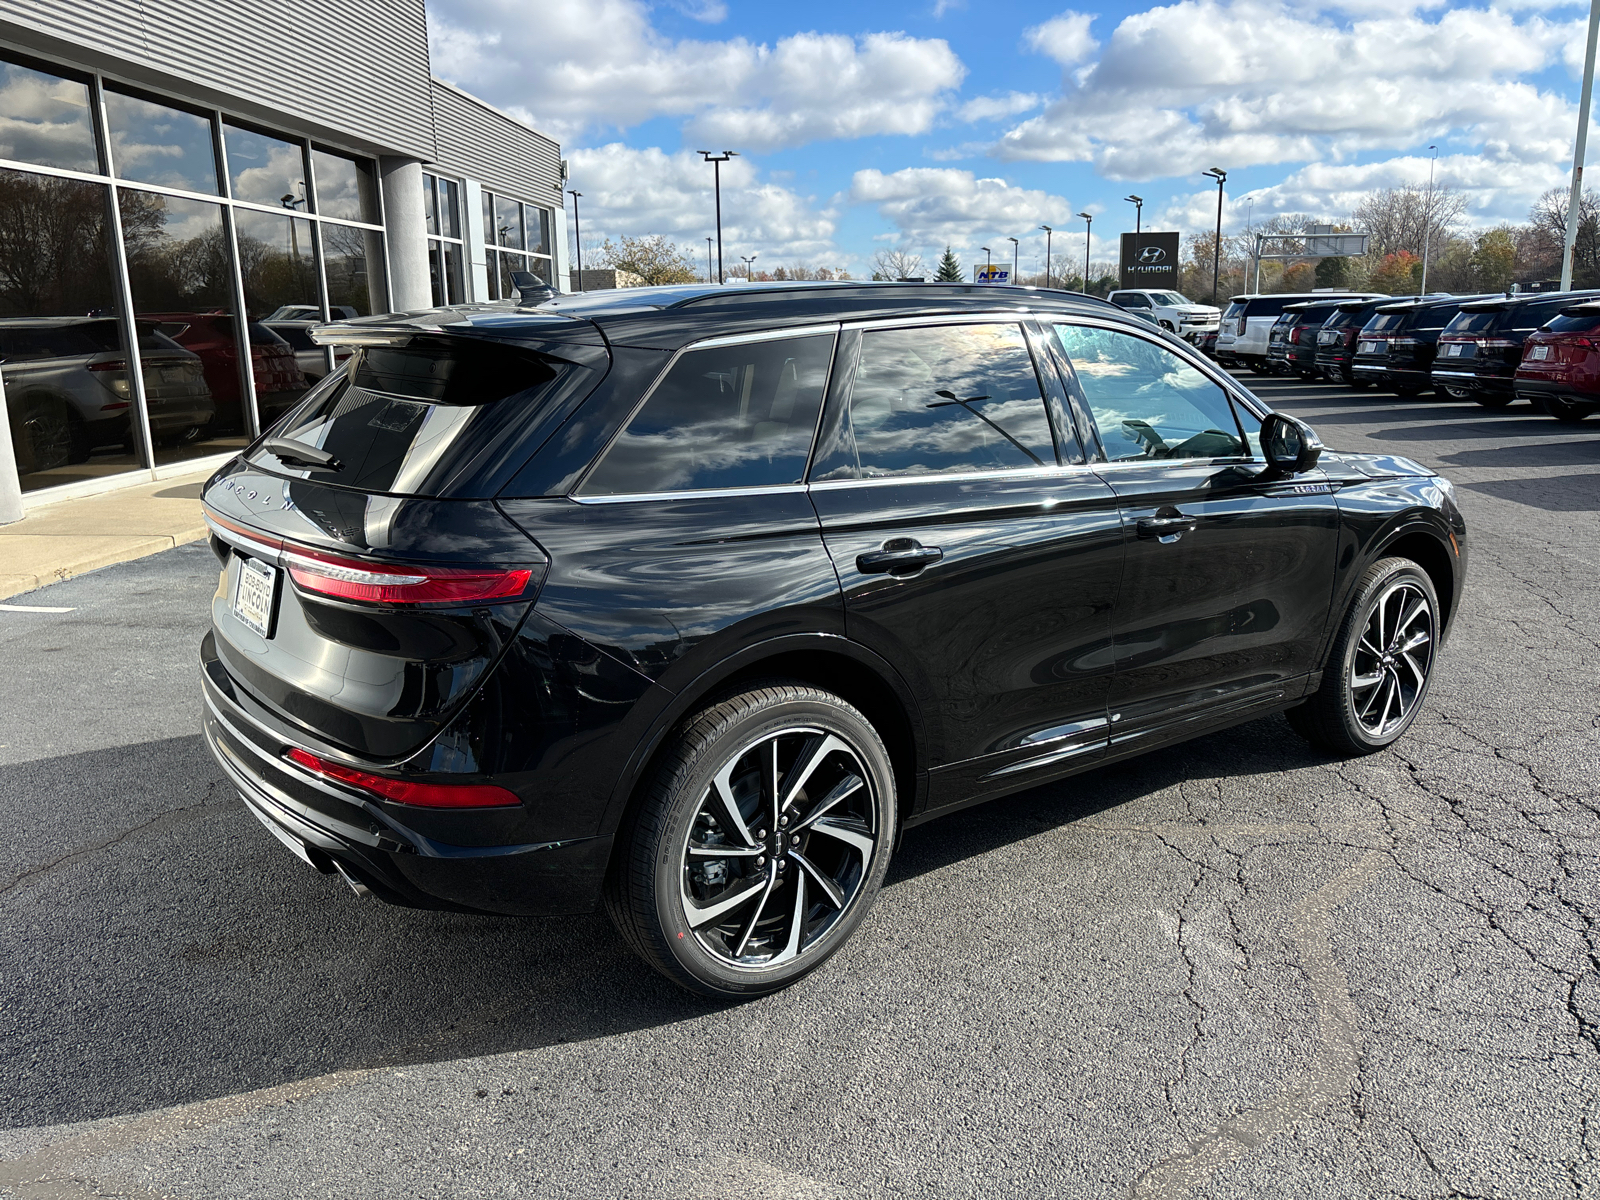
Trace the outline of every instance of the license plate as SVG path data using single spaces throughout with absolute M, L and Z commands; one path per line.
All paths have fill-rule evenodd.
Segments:
M 1527 358 L 1531 360 L 1545 360 L 1549 358 L 1550 347 L 1546 345 L 1540 345 L 1529 348 Z
M 279 571 L 275 568 L 251 558 L 241 558 L 238 579 L 233 599 L 233 612 L 238 619 L 264 639 L 269 636 Z
M 1359 343 L 1357 352 L 1362 354 L 1379 353 L 1381 344 L 1377 342 L 1367 341 Z

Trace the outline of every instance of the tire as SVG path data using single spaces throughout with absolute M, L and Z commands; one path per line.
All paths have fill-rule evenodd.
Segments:
M 778 682 L 757 686 L 712 704 L 683 723 L 646 785 L 638 815 L 624 831 L 606 890 L 607 912 L 632 951 L 685 990 L 709 997 L 745 1000 L 779 991 L 818 967 L 844 944 L 865 916 L 882 884 L 897 831 L 897 809 L 893 767 L 881 739 L 862 713 L 837 696 L 806 684 Z M 708 853 L 724 846 L 736 851 L 725 856 Z
M 1346 385 L 1357 391 L 1364 391 L 1374 386 L 1373 382 L 1356 376 L 1352 373 L 1341 373 L 1340 377 Z
M 1473 399 L 1482 406 L 1495 409 L 1505 408 L 1511 404 L 1514 396 L 1480 391 L 1474 394 Z
M 1546 395 L 1539 397 L 1538 406 L 1548 415 L 1562 422 L 1571 423 L 1581 422 L 1596 411 L 1596 407 L 1562 399 L 1558 397 Z
M 1341 757 L 1357 757 L 1384 749 L 1406 733 L 1426 699 L 1438 647 L 1440 625 L 1438 599 L 1431 579 L 1414 561 L 1391 556 L 1374 564 L 1364 575 L 1331 650 L 1317 693 L 1285 714 L 1294 730 L 1315 746 Z M 1412 649 L 1396 649 L 1410 642 Z
M 23 404 L 22 434 L 26 439 L 27 453 L 18 455 L 29 462 L 29 470 L 37 472 L 56 468 L 70 463 L 73 444 L 72 414 L 66 402 L 49 397 L 38 397 Z
M 1401 398 L 1408 399 L 1412 399 L 1420 396 L 1426 389 L 1422 387 L 1402 387 L 1396 386 L 1392 390 L 1395 395 Z
M 69 413 L 70 435 L 70 442 L 67 460 L 69 464 L 80 464 L 87 461 L 91 456 L 93 447 L 90 441 L 87 430 L 82 420 L 74 413 Z
M 1176 332 L 1175 327 L 1171 322 L 1162 319 L 1159 323 L 1159 327 L 1170 332 Z

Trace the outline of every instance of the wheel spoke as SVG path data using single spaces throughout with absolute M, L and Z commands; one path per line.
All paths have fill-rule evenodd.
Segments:
M 1414 676 L 1419 690 L 1426 684 L 1426 674 L 1418 665 L 1409 651 L 1402 651 L 1400 657 L 1411 671 Z
M 1360 640 L 1359 647 L 1375 658 L 1381 658 L 1383 652 L 1381 648 L 1374 646 L 1367 635 L 1365 633 Z
M 860 777 L 852 774 L 839 782 L 828 794 L 818 801 L 806 817 L 796 823 L 792 832 L 798 832 L 812 826 L 826 813 L 845 801 L 864 785 Z
M 739 763 L 735 760 L 723 768 L 714 778 L 712 792 L 718 810 L 713 814 L 723 826 L 726 834 L 737 837 L 747 846 L 755 846 L 756 842 L 746 824 L 733 795 L 730 781 L 731 775 Z
M 1399 647 L 1399 652 L 1407 653 L 1421 646 L 1431 642 L 1431 631 L 1424 628 L 1416 633 Z
M 731 845 L 718 846 L 689 844 L 688 849 L 688 857 L 698 859 L 717 859 L 754 857 L 763 853 L 763 846 L 743 847 Z
M 743 928 L 740 936 L 732 952 L 734 959 L 741 957 L 762 915 L 777 882 L 776 863 L 769 868 L 767 879 L 758 902 Z
M 850 752 L 849 748 L 839 737 L 830 734 L 809 739 L 799 757 L 791 768 L 782 785 L 782 797 L 779 809 L 780 814 L 788 810 L 807 781 L 828 755 L 836 751 Z
M 1413 602 L 1406 608 L 1394 631 L 1394 635 L 1397 640 L 1407 627 L 1408 628 L 1418 615 L 1426 610 L 1426 599 L 1418 594 Z
M 803 932 L 805 915 L 807 906 L 807 890 L 805 874 L 796 874 L 795 881 L 796 898 L 792 913 L 788 940 L 785 946 L 771 961 L 775 963 L 792 959 L 798 956 Z
M 813 833 L 825 835 L 846 843 L 854 848 L 861 854 L 864 861 L 869 860 L 875 847 L 875 841 L 863 826 L 836 818 L 825 818 L 817 821 L 810 827 Z
M 835 883 L 799 852 L 795 851 L 790 856 L 802 869 L 804 874 L 808 874 L 814 879 L 828 901 L 835 909 L 843 909 L 845 900 L 843 894 Z
M 1359 690 L 1373 686 L 1381 682 L 1384 676 L 1381 668 L 1377 673 L 1369 675 L 1352 675 L 1351 682 L 1352 688 Z
M 776 830 L 780 813 L 779 798 L 778 737 L 774 736 L 765 746 L 765 765 L 763 782 L 765 792 L 770 804 L 770 821 L 769 828 Z
M 717 921 L 726 914 L 753 900 L 770 886 L 769 879 L 759 879 L 731 894 L 705 905 L 701 904 L 686 893 L 684 899 L 686 914 L 692 929 L 698 930 Z
M 1398 691 L 1398 677 L 1391 671 L 1388 686 L 1385 692 L 1385 698 L 1377 729 L 1380 733 L 1388 727 L 1391 707 Z

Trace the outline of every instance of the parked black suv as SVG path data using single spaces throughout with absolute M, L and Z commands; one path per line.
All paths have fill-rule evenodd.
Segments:
M 1413 397 L 1429 390 L 1433 384 L 1431 374 L 1440 333 L 1465 303 L 1485 296 L 1426 296 L 1378 306 L 1360 332 L 1351 368 L 1357 379 L 1369 381 L 1402 397 Z
M 1330 381 L 1342 382 L 1359 390 L 1373 385 L 1371 380 L 1356 375 L 1352 370 L 1359 333 L 1380 305 L 1392 303 L 1392 298 L 1349 300 L 1339 303 L 1317 332 L 1315 364 L 1319 372 Z
M 1320 373 L 1316 364 L 1318 335 L 1325 321 L 1337 311 L 1338 304 L 1322 301 L 1288 304 L 1269 332 L 1268 364 L 1272 367 L 1285 373 L 1300 375 L 1304 379 L 1315 379 Z
M 1305 425 L 1270 411 L 1192 348 L 1104 302 L 1070 293 L 959 285 L 792 285 L 643 289 L 347 321 L 319 333 L 355 355 L 204 489 L 222 573 L 202 654 L 207 739 L 248 807 L 288 848 L 315 867 L 397 903 L 515 914 L 580 912 L 602 902 L 636 952 L 683 986 L 709 995 L 748 996 L 783 987 L 834 952 L 864 917 L 903 829 L 975 803 L 1280 710 L 1313 742 L 1347 755 L 1384 748 L 1414 720 L 1464 582 L 1466 532 L 1449 483 L 1402 458 L 1326 454 Z
M 1434 384 L 1456 399 L 1472 399 L 1486 407 L 1505 407 L 1516 398 L 1514 379 L 1522 358 L 1525 338 L 1568 307 L 1600 296 L 1598 291 L 1499 297 L 1465 303 L 1439 335 L 1437 353 L 1431 374 Z

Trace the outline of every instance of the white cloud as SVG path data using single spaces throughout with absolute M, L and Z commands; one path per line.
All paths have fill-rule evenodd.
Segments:
M 824 139 L 924 132 L 931 127 L 947 93 L 961 84 L 966 69 L 944 40 L 912 38 L 902 33 L 836 34 L 798 33 L 769 46 L 738 38 L 721 41 L 671 40 L 654 29 L 642 0 L 540 0 L 535 14 L 523 0 L 437 0 L 429 6 L 433 70 L 566 141 L 592 129 L 622 129 L 659 117 L 686 119 L 689 134 L 755 153 Z M 715 16 L 716 4 L 690 6 Z
M 608 237 L 662 235 L 684 246 L 693 261 L 704 266 L 705 237 L 716 233 L 711 168 L 692 152 L 667 153 L 658 148 L 634 149 L 618 142 L 596 148 L 570 150 L 571 186 L 582 193 L 581 216 L 586 254 Z M 773 266 L 796 261 L 816 265 L 838 265 L 842 255 L 833 239 L 836 221 L 834 212 L 816 207 L 814 200 L 766 179 L 746 160 L 736 159 L 721 167 L 724 262 L 737 264 L 738 256 L 756 253 Z
M 1018 115 L 1038 107 L 1043 99 L 1037 94 L 1012 91 L 1002 96 L 985 96 L 977 97 L 959 106 L 955 111 L 956 118 L 965 122 L 977 122 Z
M 1089 32 L 1094 15 L 1068 10 L 1024 32 L 1024 44 L 1033 50 L 1048 56 L 1064 66 L 1074 65 L 1088 58 L 1100 45 Z
M 887 174 L 874 169 L 856 171 L 847 196 L 852 203 L 875 205 L 880 215 L 898 230 L 897 247 L 927 254 L 939 252 L 947 244 L 970 254 L 985 242 L 995 250 L 997 260 L 1009 257 L 1008 235 L 1031 239 L 1040 224 L 1065 224 L 1072 220 L 1072 206 L 1063 198 L 1044 191 L 1014 187 L 1001 178 L 978 178 L 970 171 L 948 168 L 909 168 Z
M 691 19 L 708 24 L 716 24 L 726 20 L 728 13 L 727 5 L 720 0 L 674 0 L 673 7 Z

